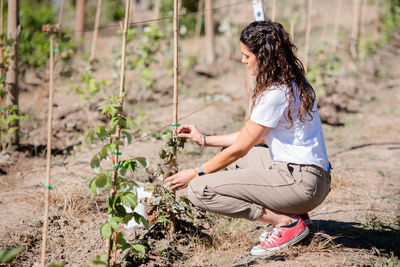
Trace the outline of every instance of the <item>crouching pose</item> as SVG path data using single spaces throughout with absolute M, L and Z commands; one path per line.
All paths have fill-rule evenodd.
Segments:
M 259 238 L 261 243 L 251 250 L 252 255 L 265 255 L 298 242 L 308 235 L 309 229 L 306 224 L 310 220 L 307 213 L 322 203 L 330 190 L 330 166 L 327 155 L 320 119 L 318 113 L 314 90 L 305 77 L 303 65 L 295 55 L 295 47 L 281 24 L 272 22 L 253 22 L 243 29 L 240 38 L 240 45 L 242 56 L 242 63 L 246 64 L 250 74 L 256 76 L 256 85 L 252 97 L 251 115 L 240 132 L 224 135 L 204 136 L 195 125 L 183 125 L 178 130 L 179 137 L 188 138 L 200 145 L 226 148 L 209 160 L 196 168 L 184 170 L 166 179 L 167 185 L 174 190 L 188 187 L 188 197 L 193 204 L 204 209 L 229 216 L 261 221 L 273 225 L 272 229 L 261 234 Z M 218 171 L 228 166 L 228 171 Z M 264 142 L 265 146 L 255 146 Z

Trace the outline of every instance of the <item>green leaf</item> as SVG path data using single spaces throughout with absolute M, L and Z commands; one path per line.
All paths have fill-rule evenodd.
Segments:
M 118 222 L 123 224 L 124 222 L 122 218 L 117 216 L 113 216 L 115 217 L 111 217 L 113 218 L 109 221 L 113 221 Z
M 136 127 L 136 123 L 130 118 L 126 117 L 125 119 L 126 119 L 127 126 L 130 127 Z
M 134 173 L 136 169 L 137 163 L 135 159 L 131 160 L 126 160 L 122 161 L 122 164 L 123 168 L 130 170 L 133 174 Z
M 96 178 L 94 178 L 90 181 L 89 186 L 90 188 L 95 195 L 98 195 L 96 183 Z
M 136 252 L 143 254 L 147 253 L 146 252 L 146 248 L 147 249 L 144 245 L 140 244 L 133 244 L 132 247 L 132 249 Z
M 111 151 L 115 150 L 117 146 L 124 146 L 124 143 L 120 140 L 116 139 L 118 140 L 116 140 L 111 144 L 109 146 L 110 151 Z
M 98 155 L 96 154 L 91 160 L 90 165 L 92 169 L 95 169 L 100 167 L 100 161 Z
M 128 144 L 131 144 L 132 140 L 132 135 L 129 133 L 125 131 L 121 131 L 121 133 L 123 137 L 124 138 L 126 139 Z
M 22 246 L 8 250 L 0 250 L 0 262 L 2 263 L 6 263 L 12 260 L 18 256 L 25 248 L 24 246 Z
M 110 223 L 109 222 L 105 222 L 107 223 L 102 224 L 100 230 L 101 236 L 103 236 L 105 238 L 109 238 L 111 236 L 112 232 L 112 227 Z
M 119 228 L 118 222 L 116 221 L 110 220 L 109 223 L 114 230 L 118 230 Z
M 148 166 L 148 162 L 146 158 L 144 157 L 136 157 L 133 159 L 137 161 L 145 168 L 149 167 Z
M 96 178 L 96 182 L 95 183 L 98 188 L 100 188 L 104 187 L 107 183 L 108 176 L 104 173 L 100 173 Z
M 121 194 L 120 197 L 121 204 L 122 204 L 129 207 L 133 210 L 137 205 L 138 204 L 137 201 L 136 195 L 130 192 L 125 192 Z
M 189 210 L 185 210 L 186 215 L 193 221 L 194 221 L 194 218 L 192 214 Z
M 86 136 L 85 140 L 87 144 L 88 143 L 89 144 L 93 144 L 95 140 L 94 131 L 95 130 L 90 130 Z

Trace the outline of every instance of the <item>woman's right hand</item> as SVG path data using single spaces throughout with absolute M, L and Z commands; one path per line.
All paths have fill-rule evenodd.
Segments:
M 178 128 L 178 137 L 183 138 L 188 138 L 200 146 L 202 145 L 202 141 L 203 135 L 195 125 L 183 125 Z

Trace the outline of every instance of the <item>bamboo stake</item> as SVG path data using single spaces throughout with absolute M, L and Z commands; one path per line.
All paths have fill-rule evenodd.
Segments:
M 276 0 L 273 0 L 272 10 L 271 17 L 271 21 L 274 22 L 276 21 Z
M 334 38 L 333 41 L 332 49 L 333 53 L 336 53 L 337 45 L 338 41 L 339 27 L 340 18 L 342 6 L 342 0 L 337 0 L 336 12 L 335 17 L 334 27 L 333 38 Z
M 292 20 L 290 22 L 290 34 L 292 41 L 293 43 L 294 41 L 294 30 L 295 22 L 296 21 Z
M 212 64 L 215 60 L 215 56 L 214 37 L 214 22 L 212 6 L 213 4 L 212 0 L 205 0 L 205 22 L 206 42 L 206 59 L 208 64 Z
M 86 4 L 86 0 L 76 0 L 75 20 L 75 36 L 76 38 L 80 38 L 84 35 L 85 21 L 85 14 Z
M 131 8 L 131 0 L 126 0 L 125 13 L 122 38 L 121 57 L 120 83 L 119 92 L 119 103 L 121 107 L 118 115 L 121 116 L 123 109 L 123 104 L 125 89 L 124 84 L 125 86 L 125 75 L 126 55 L 126 51 L 127 35 L 130 18 Z M 113 172 L 113 180 L 112 178 L 113 185 L 113 189 L 111 193 L 112 196 L 116 196 L 117 192 L 118 173 L 118 169 L 114 167 Z M 107 240 L 107 266 L 109 266 L 111 257 L 111 235 Z M 113 256 L 114 260 L 114 265 L 117 260 L 117 254 L 116 256 L 117 248 L 117 229 L 114 232 L 114 252 Z M 112 156 L 112 164 L 119 164 L 119 158 L 118 154 L 119 150 L 119 146 L 116 146 L 115 150 L 118 152 Z M 116 125 L 116 134 L 115 139 L 119 140 L 121 136 L 121 129 L 120 125 Z
M 50 194 L 51 164 L 52 142 L 52 118 L 53 110 L 54 88 L 54 34 L 50 34 L 50 64 L 49 68 L 50 70 L 49 87 L 48 118 L 47 129 L 48 133 L 47 138 L 47 165 L 46 172 L 45 195 L 45 205 L 44 218 L 42 239 L 41 258 L 41 266 L 44 267 L 45 265 L 46 247 L 48 224 L 48 220 L 49 202 Z
M 306 31 L 305 42 L 305 52 L 304 69 L 306 73 L 307 71 L 309 57 L 310 43 L 311 32 L 312 12 L 312 0 L 308 0 L 307 21 Z
M 204 7 L 204 0 L 199 0 L 198 5 L 198 10 L 196 20 L 195 37 L 196 41 L 197 40 L 200 38 L 202 22 L 202 18 L 204 11 L 203 13 Z
M 362 0 L 354 0 L 353 9 L 353 18 L 352 37 L 352 43 L 350 52 L 351 52 L 353 58 L 357 58 L 358 54 L 358 41 L 360 32 L 359 27 L 360 27 L 361 15 L 361 10 Z
M 89 57 L 89 62 L 92 62 L 95 58 L 95 54 L 97 42 L 98 32 L 99 25 L 101 12 L 102 6 L 102 0 L 98 0 L 97 3 L 96 16 L 95 20 L 95 24 L 93 34 L 92 44 L 90 58 Z
M 4 36 L 4 0 L 1 0 L 0 7 L 0 68 L 0 80 L 2 84 L 5 85 L 5 79 L 4 74 L 5 76 L 5 71 L 3 63 L 3 59 L 4 47 L 3 48 L 4 42 L 3 44 Z M 0 107 L 3 107 L 3 97 L 1 97 L 0 102 Z M 4 90 L 4 86 L 3 87 Z
M 173 99 L 173 109 L 174 107 L 173 116 L 173 125 L 175 125 L 175 134 L 177 134 L 178 112 L 178 38 L 179 16 L 179 5 L 178 0 L 174 0 L 174 20 L 173 24 L 174 38 L 174 76 Z M 170 233 L 175 233 L 176 226 L 175 215 L 173 212 L 170 212 L 170 230 L 169 228 Z M 178 172 L 177 161 L 177 151 L 178 150 L 174 149 L 174 159 L 172 163 L 172 173 L 174 174 Z M 175 197 L 175 191 L 174 195 Z
M 249 70 L 247 68 L 246 73 L 246 78 L 245 83 L 246 91 L 245 110 L 245 121 L 249 118 L 250 108 L 250 103 L 251 85 L 251 78 Z
M 373 39 L 376 40 L 377 40 L 379 36 L 380 24 L 380 14 L 379 10 L 380 2 L 379 0 L 375 0 L 374 2 L 375 16 L 374 22 L 373 35 Z
M 160 10 L 161 4 L 161 0 L 155 0 L 154 4 L 153 19 L 158 19 L 160 16 Z
M 61 27 L 63 15 L 63 11 L 64 3 L 65 0 L 61 0 L 59 11 L 58 18 L 58 22 L 57 24 L 60 29 Z
M 321 37 L 320 38 L 324 46 L 327 41 L 327 27 L 329 16 L 329 12 L 328 10 L 323 18 L 323 24 L 321 33 Z

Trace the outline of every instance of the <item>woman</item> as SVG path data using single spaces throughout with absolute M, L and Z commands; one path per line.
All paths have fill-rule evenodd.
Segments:
M 308 235 L 309 229 L 299 214 L 305 214 L 321 204 L 330 190 L 330 166 L 327 156 L 321 124 L 317 109 L 314 90 L 305 77 L 305 72 L 302 64 L 295 55 L 296 48 L 281 24 L 273 22 L 254 22 L 243 29 L 240 38 L 240 47 L 242 55 L 242 63 L 246 64 L 250 74 L 256 76 L 256 86 L 253 93 L 251 115 L 240 132 L 226 135 L 205 136 L 193 125 L 183 125 L 178 130 L 178 136 L 190 139 L 198 144 L 225 148 L 210 160 L 194 169 L 184 170 L 166 179 L 166 183 L 174 190 L 188 187 L 188 197 L 193 204 L 204 209 L 229 216 L 245 218 L 268 223 L 274 225 L 271 230 L 260 235 L 260 244 L 252 248 L 251 255 L 265 255 L 298 242 Z M 254 145 L 265 142 L 269 149 Z M 231 170 L 218 172 L 229 165 Z

